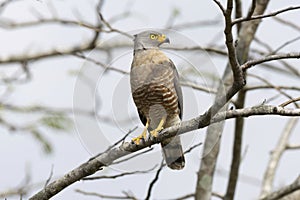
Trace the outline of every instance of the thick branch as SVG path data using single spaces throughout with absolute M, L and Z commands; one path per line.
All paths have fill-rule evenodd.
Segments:
M 236 50 L 234 46 L 234 44 L 232 32 L 232 21 L 231 16 L 233 7 L 233 3 L 232 0 L 228 0 L 227 3 L 227 8 L 224 16 L 225 18 L 225 30 L 224 30 L 226 41 L 226 45 L 228 52 L 228 57 L 232 72 L 233 72 L 234 83 L 237 83 L 243 86 L 245 84 L 243 74 L 240 68 L 240 66 L 237 59 Z
M 242 146 L 243 131 L 244 125 L 244 118 L 238 116 L 235 120 L 234 142 L 232 153 L 232 158 L 230 170 L 229 181 L 228 179 L 227 189 L 226 193 L 224 197 L 224 200 L 229 200 L 234 199 L 235 192 L 239 174 L 239 170 L 241 158 Z M 245 90 L 241 90 L 238 94 L 237 103 L 235 104 L 237 109 L 241 109 L 244 107 L 246 96 L 246 92 Z
M 209 124 L 224 120 L 224 116 L 227 119 L 231 118 L 240 117 L 248 117 L 254 115 L 271 115 L 294 116 L 300 116 L 300 109 L 296 109 L 292 110 L 274 106 L 261 106 L 245 109 L 231 110 L 217 114 L 212 120 L 207 120 L 208 116 L 205 114 L 193 119 L 187 121 L 183 121 L 180 125 L 176 125 L 169 128 L 165 129 L 159 134 L 157 138 L 148 140 L 138 146 L 130 142 L 126 142 L 117 147 L 113 148 L 108 151 L 101 154 L 97 157 L 84 163 L 66 174 L 61 178 L 51 183 L 29 199 L 34 200 L 39 200 L 48 199 L 55 195 L 70 185 L 78 181 L 87 176 L 91 175 L 100 170 L 105 166 L 108 166 L 113 163 L 117 159 L 125 156 L 137 151 L 161 142 L 161 141 L 178 134 L 182 134 L 199 128 L 203 128 L 209 125 Z

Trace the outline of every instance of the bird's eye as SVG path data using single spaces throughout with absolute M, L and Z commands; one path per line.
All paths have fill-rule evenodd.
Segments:
M 154 34 L 150 34 L 150 39 L 154 40 L 157 39 L 158 36 Z

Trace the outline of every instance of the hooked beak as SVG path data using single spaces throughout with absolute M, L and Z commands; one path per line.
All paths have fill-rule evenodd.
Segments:
M 164 43 L 170 43 L 170 41 L 168 37 L 165 36 L 167 35 L 162 34 L 164 35 L 160 35 L 157 40 L 161 43 L 158 44 L 160 45 Z

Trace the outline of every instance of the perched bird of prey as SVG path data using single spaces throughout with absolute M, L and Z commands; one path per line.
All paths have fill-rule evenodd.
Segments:
M 143 133 L 132 141 L 137 144 L 146 139 L 147 138 L 147 129 L 152 137 L 157 137 L 157 135 L 163 128 L 167 128 L 181 122 L 183 102 L 182 92 L 180 87 L 178 73 L 173 62 L 158 48 L 161 44 L 170 42 L 166 35 L 160 33 L 155 31 L 144 31 L 134 36 L 134 52 L 133 61 L 131 67 L 130 78 L 131 90 L 134 102 L 137 108 L 140 119 L 145 126 Z M 166 162 L 169 168 L 179 170 L 183 168 L 185 164 L 184 156 L 179 135 L 162 141 L 161 144 Z

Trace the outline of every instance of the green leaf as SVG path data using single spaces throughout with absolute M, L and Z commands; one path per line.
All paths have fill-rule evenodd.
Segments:
M 51 115 L 48 115 L 41 118 L 40 121 L 43 125 L 56 130 L 65 130 L 65 131 L 70 129 L 72 125 L 72 120 L 66 116 L 65 116 L 61 114 L 55 114 Z
M 52 146 L 48 140 L 43 136 L 41 132 L 35 129 L 33 129 L 30 131 L 35 139 L 42 145 L 44 153 L 48 154 L 52 153 L 53 149 L 52 150 Z

